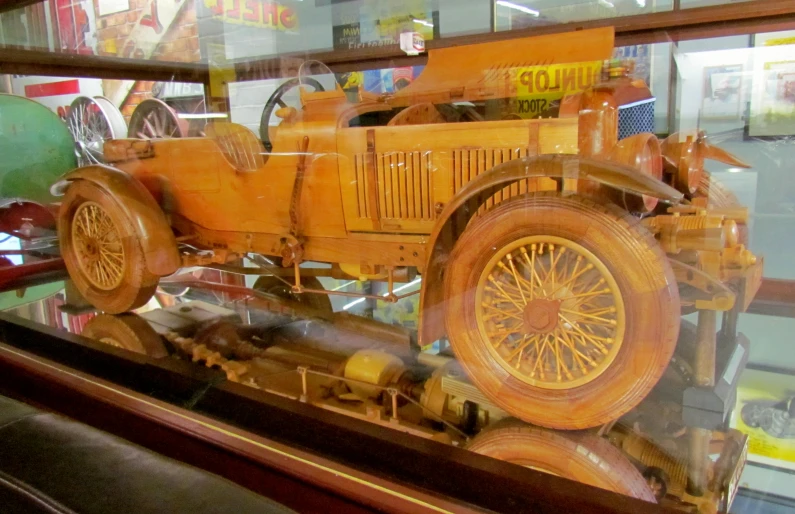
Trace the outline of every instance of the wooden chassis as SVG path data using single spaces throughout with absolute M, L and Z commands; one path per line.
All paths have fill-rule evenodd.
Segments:
M 261 492 L 267 485 L 235 472 L 241 462 L 261 473 L 283 473 L 296 480 L 307 481 L 361 505 L 389 512 L 545 512 L 619 513 L 676 512 L 652 504 L 485 457 L 467 451 L 393 431 L 226 381 L 222 373 L 167 359 L 156 360 L 122 351 L 0 312 L 0 331 L 4 343 L 0 344 L 0 391 L 94 424 L 173 457 L 195 463 Z M 184 444 L 169 444 L 161 436 L 181 438 L 199 453 L 178 451 Z M 214 463 L 205 452 L 221 457 Z

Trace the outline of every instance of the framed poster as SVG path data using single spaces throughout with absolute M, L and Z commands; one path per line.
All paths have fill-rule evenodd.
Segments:
M 753 93 L 751 97 L 747 132 L 748 136 L 774 139 L 782 137 L 789 137 L 795 135 L 795 31 L 781 32 L 755 35 L 753 39 Z
M 759 369 L 747 368 L 743 373 L 737 389 L 737 400 L 731 426 L 748 435 L 749 441 L 748 461 L 764 465 L 795 471 L 795 375 L 790 373 Z
M 749 134 L 753 136 L 789 136 L 795 134 L 795 60 L 763 62 L 759 91 L 752 105 Z
M 727 120 L 740 119 L 742 108 L 742 91 L 743 65 L 738 64 L 718 66 L 708 66 L 704 68 L 703 90 L 701 112 L 704 119 L 711 120 Z

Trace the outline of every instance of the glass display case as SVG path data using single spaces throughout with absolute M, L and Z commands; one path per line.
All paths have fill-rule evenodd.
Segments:
M 194 403 L 171 402 L 257 436 L 272 437 L 296 451 L 397 477 L 428 493 L 497 511 L 507 508 L 482 488 L 525 484 L 610 509 L 642 509 L 645 502 L 684 512 L 749 512 L 790 506 L 795 499 L 787 484 L 793 471 L 792 387 L 795 356 L 785 345 L 795 307 L 790 254 L 795 185 L 788 171 L 795 117 L 795 7 L 780 1 L 717 2 L 614 0 L 551 1 L 217 0 L 48 0 L 0 12 L 0 143 L 0 229 L 4 234 L 0 266 L 2 322 L 64 339 L 57 351 L 8 331 L 0 351 L 27 352 L 96 373 L 102 352 L 183 376 L 214 371 Z M 264 413 L 285 402 L 329 431 L 312 434 L 247 423 L 258 401 Z M 432 460 L 441 454 L 459 489 L 486 476 L 477 488 L 452 495 L 441 477 L 411 472 L 408 454 L 416 449 Z M 352 442 L 329 444 L 345 430 L 371 434 L 403 459 L 372 455 L 366 465 L 350 456 Z M 181 380 L 156 374 L 159 385 L 118 383 L 169 404 L 166 384 Z M 607 491 L 585 501 L 566 479 Z

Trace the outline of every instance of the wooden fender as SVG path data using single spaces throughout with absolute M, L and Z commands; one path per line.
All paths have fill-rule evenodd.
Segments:
M 67 174 L 50 189 L 53 194 L 59 196 L 75 181 L 84 180 L 92 183 L 112 197 L 118 207 L 131 222 L 143 250 L 147 270 L 152 274 L 158 276 L 167 276 L 180 268 L 181 261 L 177 248 L 177 244 L 169 224 L 164 214 L 152 195 L 137 179 L 119 169 L 102 165 L 93 165 L 77 169 Z
M 444 336 L 443 274 L 450 252 L 470 220 L 487 199 L 510 184 L 531 178 L 545 177 L 567 179 L 590 180 L 639 197 L 652 197 L 664 202 L 675 204 L 680 202 L 684 195 L 673 188 L 648 175 L 642 173 L 628 165 L 572 155 L 559 155 L 555 154 L 523 158 L 499 165 L 468 183 L 444 208 L 438 218 L 428 242 L 428 259 L 424 270 L 420 299 L 421 316 L 418 336 L 420 345 L 427 345 Z

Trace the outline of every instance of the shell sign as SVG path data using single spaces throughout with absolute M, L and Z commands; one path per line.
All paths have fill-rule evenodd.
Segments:
M 213 18 L 228 23 L 284 31 L 293 30 L 298 27 L 298 19 L 295 9 L 273 2 L 258 0 L 204 0 L 204 4 L 212 14 Z

